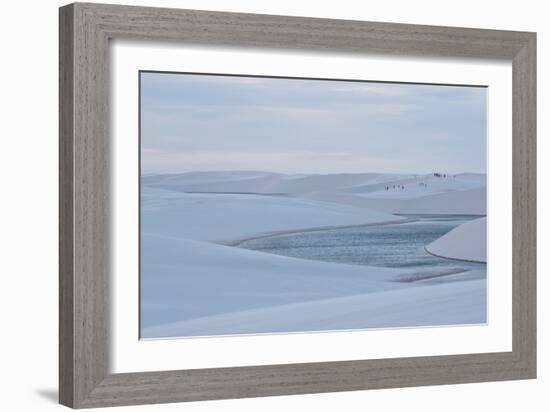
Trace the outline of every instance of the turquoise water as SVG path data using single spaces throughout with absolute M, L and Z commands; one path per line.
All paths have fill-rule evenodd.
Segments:
M 462 223 L 475 218 L 470 216 L 411 216 L 418 221 L 408 223 L 366 227 L 357 227 L 310 232 L 278 235 L 245 241 L 238 246 L 242 248 L 298 258 L 339 263 L 397 268 L 424 269 L 472 269 L 485 270 L 485 264 L 456 261 L 432 256 L 425 251 L 424 247 Z

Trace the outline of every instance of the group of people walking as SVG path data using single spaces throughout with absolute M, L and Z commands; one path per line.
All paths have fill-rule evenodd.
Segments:
M 405 190 L 405 186 L 400 184 L 394 185 L 396 184 L 389 186 L 385 186 L 385 190 L 387 191 L 396 189 L 399 190 Z M 456 178 L 456 175 L 450 175 L 443 173 L 436 173 L 438 172 L 434 173 L 433 174 L 434 177 L 443 178 L 451 177 Z M 419 186 L 424 187 L 428 187 L 428 184 L 424 182 L 418 182 Z
M 396 189 L 403 190 L 405 189 L 405 186 L 403 185 L 394 185 L 393 184 L 392 189 Z M 385 186 L 385 191 L 390 190 L 390 186 Z

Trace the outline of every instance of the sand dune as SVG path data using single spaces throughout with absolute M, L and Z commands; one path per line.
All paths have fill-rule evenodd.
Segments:
M 395 211 L 395 213 L 408 214 L 455 214 L 478 215 L 486 215 L 486 189 L 483 187 L 474 189 L 457 191 L 451 191 L 444 193 L 436 194 L 418 198 L 402 203 Z
M 486 191 L 484 187 L 469 190 L 451 191 L 408 198 L 406 193 L 402 196 L 371 197 L 354 195 L 345 193 L 314 192 L 300 195 L 300 197 L 323 202 L 334 203 L 398 214 L 446 214 L 469 215 L 486 215 Z
M 371 173 L 311 175 L 290 175 L 262 172 L 197 172 L 172 175 L 149 176 L 142 181 L 144 185 L 157 187 L 186 192 L 251 193 L 263 194 L 268 193 L 302 193 L 312 191 L 321 191 L 340 190 L 366 184 L 379 184 L 383 182 L 403 179 L 405 175 L 398 175 Z
M 486 323 L 486 293 L 484 279 L 458 283 L 437 285 L 430 287 L 419 287 L 301 302 L 220 314 L 164 324 L 144 329 L 145 336 L 190 336 L 281 332 L 352 329 L 425 326 L 434 325 L 479 324 Z
M 340 264 L 298 259 L 191 240 L 171 238 L 155 235 L 143 235 L 142 240 L 142 268 L 141 275 L 142 323 L 146 328 L 164 323 L 225 313 L 350 295 L 411 287 L 410 283 L 393 281 L 410 272 L 406 270 Z
M 379 222 L 398 221 L 404 219 L 384 212 L 358 208 L 348 205 L 311 201 L 313 200 L 273 196 L 206 194 L 194 194 L 144 187 L 141 194 L 142 233 L 158 233 L 191 239 L 215 241 L 231 240 L 283 230 L 307 229 L 317 227 L 352 225 L 359 225 Z
M 201 172 L 143 177 L 141 189 L 141 316 L 143 337 L 189 336 L 243 333 L 279 332 L 356 328 L 437 325 L 485 322 L 485 281 L 482 273 L 448 271 L 428 273 L 401 268 L 396 269 L 305 260 L 227 246 L 215 243 L 285 231 L 306 231 L 320 227 L 374 224 L 405 221 L 394 213 L 424 214 L 485 214 L 485 175 L 466 174 L 449 177 L 379 174 L 291 175 L 263 172 L 238 172 Z M 485 218 L 460 226 L 428 246 L 430 252 L 441 256 L 478 261 L 485 258 L 485 244 L 479 232 L 485 228 Z
M 465 223 L 455 228 L 437 240 L 426 246 L 427 251 L 437 256 L 453 259 L 457 259 L 478 262 L 486 262 L 486 224 L 487 226 L 486 218 L 479 218 Z
M 486 214 L 486 205 L 485 192 L 486 176 L 482 174 L 467 173 L 454 175 L 438 174 L 413 175 L 369 173 L 313 175 L 288 175 L 275 173 L 251 171 L 233 172 L 197 172 L 169 175 L 146 176 L 142 180 L 143 187 L 169 190 L 173 192 L 202 193 L 253 194 L 268 194 L 307 199 L 370 209 L 392 213 L 411 214 L 467 214 L 482 215 Z

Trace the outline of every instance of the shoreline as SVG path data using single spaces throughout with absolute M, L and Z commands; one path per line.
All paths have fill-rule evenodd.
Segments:
M 437 270 L 430 272 L 413 272 L 409 274 L 405 274 L 394 279 L 393 282 L 406 283 L 412 283 L 444 277 L 453 275 L 470 271 L 472 269 L 455 268 L 457 269 L 451 269 Z
M 377 222 L 362 224 L 344 225 L 326 226 L 309 228 L 275 231 L 248 237 L 230 240 L 213 241 L 213 243 L 226 246 L 235 247 L 239 246 L 243 243 L 248 241 L 261 239 L 285 235 L 291 234 L 304 233 L 352 228 L 359 227 L 364 227 L 383 226 L 395 224 L 413 223 L 420 219 L 409 218 L 404 219 L 388 221 Z
M 454 218 L 479 218 L 486 217 L 486 214 L 459 214 L 449 213 L 445 214 L 437 213 L 391 213 L 396 216 L 426 218 L 437 218 L 441 217 Z
M 449 260 L 463 262 L 481 264 L 485 264 L 486 266 L 487 262 L 485 261 L 469 260 L 467 259 L 455 258 L 439 255 L 430 251 L 428 248 L 428 246 L 424 246 L 424 250 L 429 254 L 435 257 L 436 257 Z

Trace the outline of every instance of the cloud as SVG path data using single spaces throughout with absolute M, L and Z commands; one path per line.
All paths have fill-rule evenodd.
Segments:
M 144 172 L 189 170 L 193 167 L 203 170 L 252 169 L 307 173 L 362 171 L 418 172 L 422 170 L 485 171 L 486 131 L 486 92 L 484 88 L 354 82 L 146 73 L 142 75 L 142 125 L 142 159 Z

